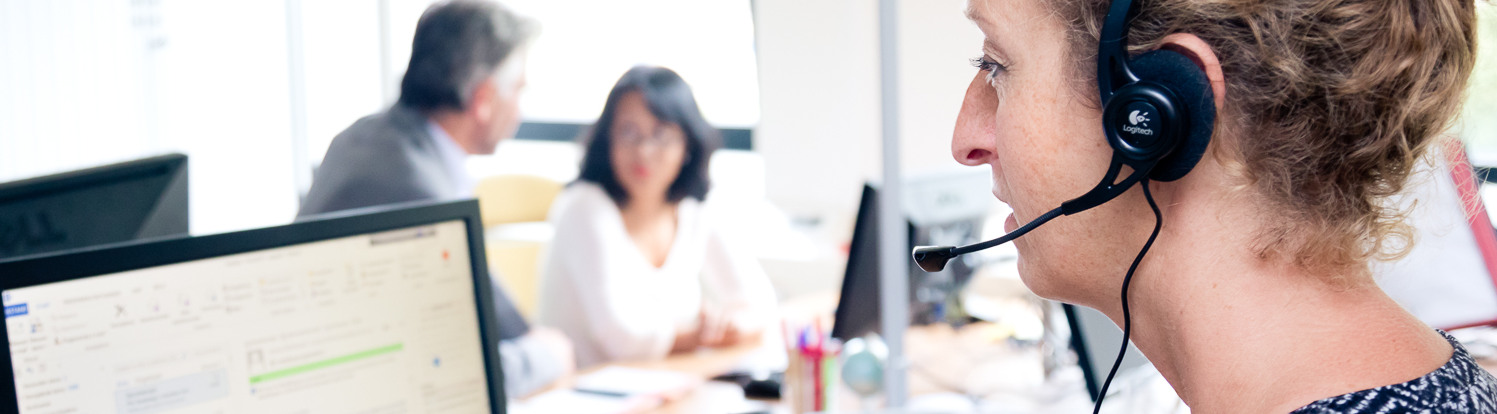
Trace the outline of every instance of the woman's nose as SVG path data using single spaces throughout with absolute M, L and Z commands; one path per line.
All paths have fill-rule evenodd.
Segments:
M 995 90 L 987 83 L 982 74 L 978 73 L 969 85 L 957 120 L 952 142 L 953 157 L 961 164 L 971 166 L 981 165 L 990 161 L 994 155 L 996 131 L 994 118 L 998 100 Z

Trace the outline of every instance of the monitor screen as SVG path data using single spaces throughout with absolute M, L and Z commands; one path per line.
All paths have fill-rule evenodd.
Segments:
M 306 412 L 395 413 L 409 412 L 488 413 L 492 404 L 476 290 L 468 223 L 460 219 L 300 243 L 4 290 L 5 321 L 19 413 L 110 412 L 124 414 L 173 413 L 301 413 Z

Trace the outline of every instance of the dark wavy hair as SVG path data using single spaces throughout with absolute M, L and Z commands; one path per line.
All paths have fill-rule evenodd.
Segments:
M 599 119 L 580 139 L 585 149 L 578 180 L 596 183 L 621 207 L 628 203 L 628 195 L 617 179 L 611 157 L 613 140 L 610 134 L 619 103 L 626 94 L 637 91 L 643 97 L 650 112 L 661 121 L 679 125 L 685 135 L 686 155 L 678 175 L 667 191 L 668 202 L 675 203 L 687 197 L 703 200 L 710 188 L 708 173 L 711 155 L 721 144 L 720 132 L 708 124 L 702 116 L 691 89 L 678 74 L 668 68 L 648 66 L 636 66 L 622 75 L 611 91 Z

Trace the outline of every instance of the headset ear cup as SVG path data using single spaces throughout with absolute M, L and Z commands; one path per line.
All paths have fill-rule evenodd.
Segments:
M 1157 181 L 1174 181 L 1186 175 L 1200 160 L 1209 145 L 1214 130 L 1215 114 L 1214 100 L 1209 82 L 1204 73 L 1191 59 L 1177 52 L 1166 50 L 1157 50 L 1142 54 L 1129 62 L 1129 67 L 1141 80 L 1154 82 L 1169 88 L 1183 102 L 1177 102 L 1177 108 L 1183 109 L 1182 120 L 1189 122 L 1187 130 L 1176 148 L 1158 164 L 1150 174 L 1150 179 Z

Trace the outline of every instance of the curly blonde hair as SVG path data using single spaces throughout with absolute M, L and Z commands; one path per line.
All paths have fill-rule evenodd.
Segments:
M 1220 61 L 1227 87 L 1226 102 L 1216 130 L 1230 129 L 1234 142 L 1217 141 L 1216 155 L 1230 161 L 1277 218 L 1259 229 L 1257 253 L 1264 258 L 1279 257 L 1306 268 L 1366 266 L 1369 260 L 1400 257 L 1412 243 L 1404 212 L 1386 200 L 1401 191 L 1418 159 L 1448 126 L 1457 113 L 1476 57 L 1475 0 L 1134 0 L 1140 12 L 1133 21 L 1128 42 L 1135 52 L 1158 48 L 1166 34 L 1193 33 L 1211 46 Z M 1068 28 L 1068 54 L 1074 58 L 1078 85 L 1095 85 L 1096 43 L 1108 2 L 1100 0 L 1051 0 L 1052 10 Z

